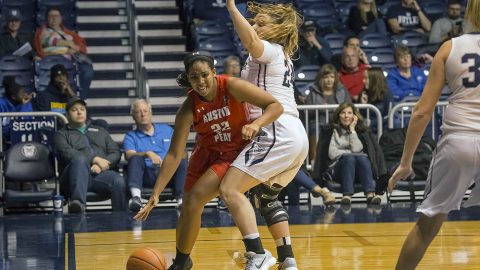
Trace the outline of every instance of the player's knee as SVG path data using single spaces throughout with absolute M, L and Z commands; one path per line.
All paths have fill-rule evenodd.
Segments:
M 287 212 L 285 208 L 283 207 L 282 203 L 278 201 L 274 201 L 274 202 L 267 203 L 266 205 L 259 209 L 266 222 L 267 226 L 270 226 L 284 221 L 288 221 L 289 217 Z
M 254 192 L 255 206 L 260 210 L 261 214 L 264 218 L 268 226 L 270 226 L 280 222 L 287 221 L 289 217 L 287 212 L 282 203 L 278 201 L 278 196 L 282 189 L 282 186 L 274 185 L 270 187 L 265 185 L 260 185 L 255 188 Z

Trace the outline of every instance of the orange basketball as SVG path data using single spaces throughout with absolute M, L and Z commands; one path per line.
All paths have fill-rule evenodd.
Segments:
M 167 270 L 167 261 L 164 255 L 159 251 L 153 248 L 148 247 L 144 247 L 138 249 L 132 253 L 128 259 L 126 269 L 129 270 Z

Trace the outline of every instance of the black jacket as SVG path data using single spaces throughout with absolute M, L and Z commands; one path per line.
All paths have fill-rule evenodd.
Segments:
M 35 51 L 33 50 L 32 37 L 34 37 L 30 34 L 24 33 L 18 33 L 16 38 L 13 38 L 9 32 L 4 30 L 1 34 L 0 37 L 0 58 L 7 55 L 12 55 L 12 53 L 18 49 L 26 43 L 29 42 L 32 47 L 32 51 L 25 56 L 31 59 L 36 55 Z

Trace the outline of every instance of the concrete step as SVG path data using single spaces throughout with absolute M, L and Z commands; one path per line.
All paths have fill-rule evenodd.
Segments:
M 179 21 L 179 15 L 177 14 L 171 14 L 169 15 L 139 15 L 137 16 L 139 23 L 148 22 L 164 22 Z
M 135 6 L 138 8 L 157 8 L 172 7 L 176 7 L 176 5 L 175 1 L 174 1 L 168 0 L 170 1 L 135 1 Z
M 79 9 L 91 9 L 95 8 L 100 9 L 100 8 L 105 9 L 113 9 L 126 8 L 126 1 L 77 1 L 76 6 Z
M 154 52 L 184 52 L 186 49 L 186 45 L 147 45 L 149 46 L 144 46 L 144 49 L 145 53 Z
M 91 15 L 89 16 L 77 16 L 77 23 L 86 23 L 90 22 L 101 23 L 128 23 L 128 19 L 127 16 L 123 15 L 102 15 L 94 16 L 96 15 Z
M 94 54 L 109 54 L 113 53 L 122 54 L 127 54 L 131 53 L 131 46 L 89 46 L 88 48 L 88 52 Z
M 136 82 L 135 80 L 127 79 L 122 79 L 124 80 L 118 79 L 120 80 L 93 80 L 91 86 L 91 88 L 110 88 L 114 87 L 131 88 L 135 88 L 136 86 Z
M 183 62 L 179 61 L 153 61 L 151 62 L 145 62 L 145 67 L 148 69 L 163 69 L 174 68 L 183 69 L 184 67 L 184 66 Z
M 105 107 L 106 104 L 115 104 L 115 106 L 130 106 L 134 101 L 138 99 L 137 97 L 118 97 L 114 98 L 96 98 L 88 99 L 88 107 Z M 182 96 L 176 97 L 150 97 L 150 103 L 155 106 L 155 105 L 170 106 L 178 106 L 182 104 L 186 99 L 186 95 Z
M 120 70 L 133 70 L 134 68 L 134 66 L 132 62 L 109 62 L 107 63 L 93 63 L 94 70 L 97 71 Z
M 117 38 L 129 38 L 130 34 L 128 30 L 106 30 L 104 31 L 79 31 L 79 35 L 80 35 L 84 38 L 100 38 L 104 37 Z

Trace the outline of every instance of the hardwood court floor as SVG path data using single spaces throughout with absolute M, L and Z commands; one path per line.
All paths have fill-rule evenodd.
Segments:
M 399 223 L 364 223 L 342 224 L 317 224 L 295 225 L 291 226 L 292 239 L 299 269 L 303 270 L 312 269 L 393 269 L 402 244 L 413 224 L 409 221 Z M 166 256 L 170 265 L 175 249 L 175 229 L 165 229 L 161 230 L 140 230 L 109 232 L 74 233 L 74 247 L 70 246 L 66 243 L 66 254 L 74 249 L 76 269 L 84 270 L 101 269 L 124 269 L 129 254 L 139 247 L 152 247 L 161 251 Z M 445 223 L 437 238 L 435 239 L 418 269 L 480 269 L 480 250 L 479 221 L 452 221 Z M 202 228 L 196 245 L 192 254 L 194 265 L 193 270 L 244 269 L 239 255 L 244 249 L 238 229 L 234 227 L 211 227 Z M 264 246 L 275 255 L 276 251 L 265 226 L 260 226 L 260 232 L 264 239 Z

